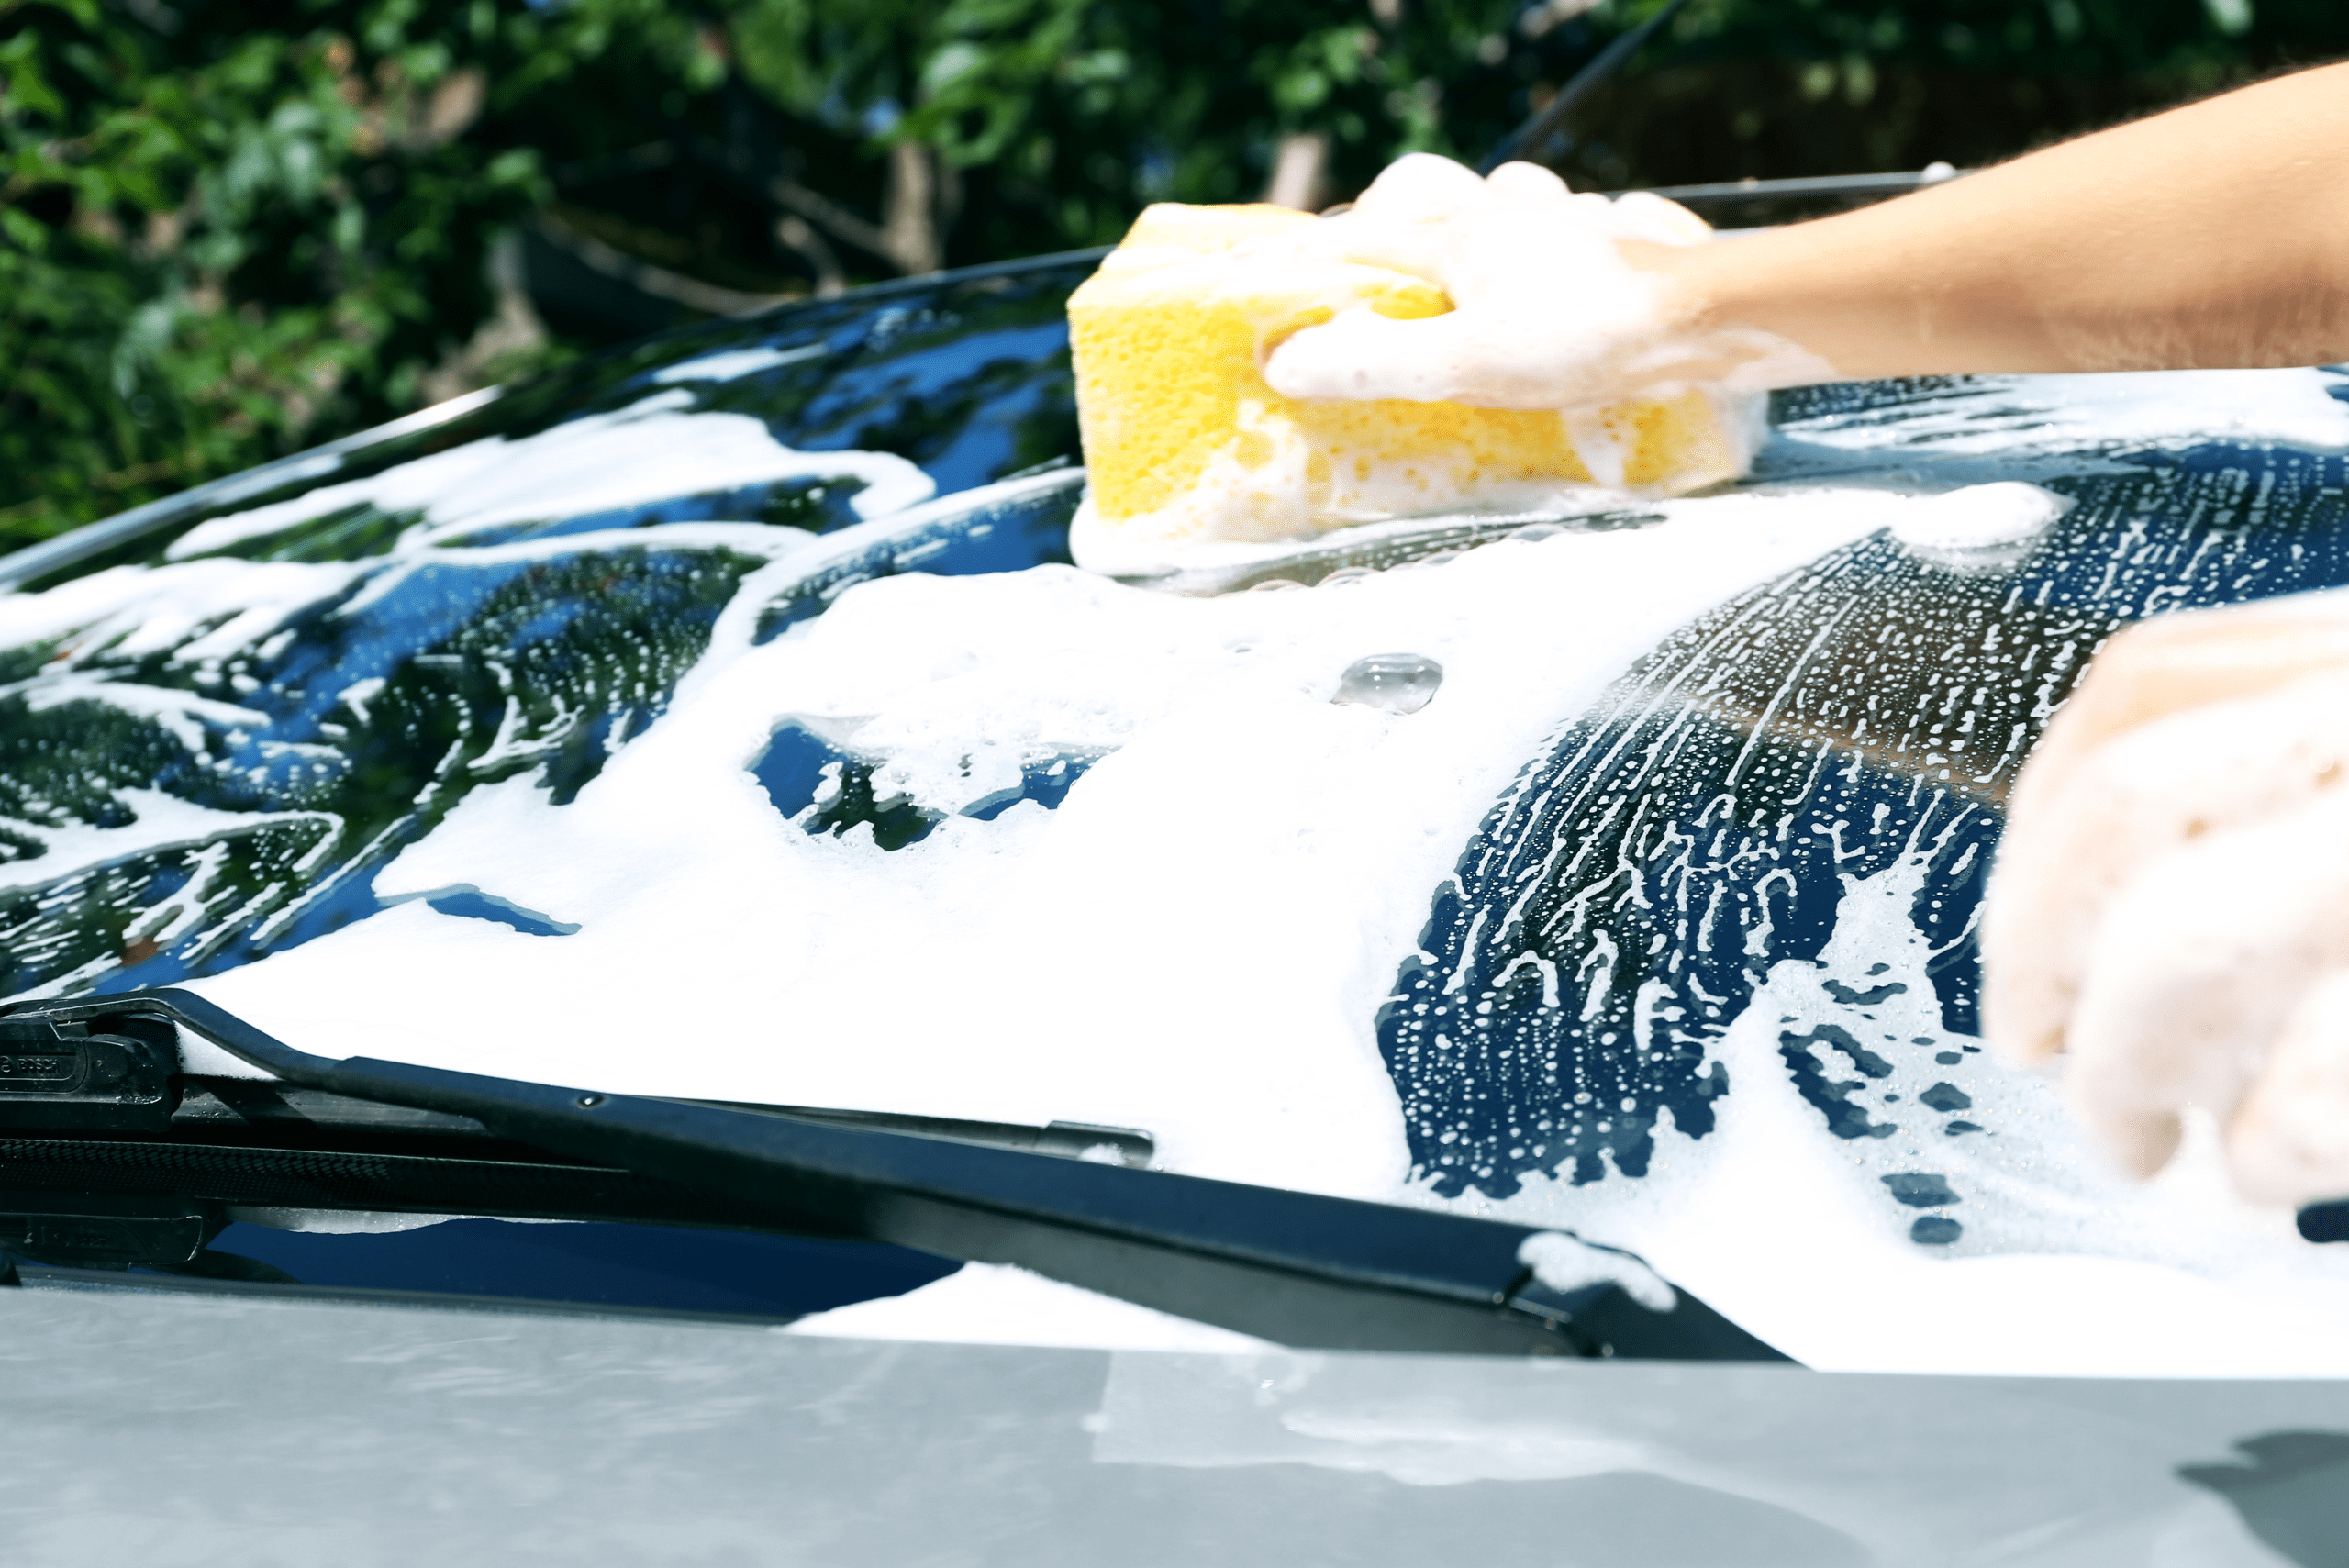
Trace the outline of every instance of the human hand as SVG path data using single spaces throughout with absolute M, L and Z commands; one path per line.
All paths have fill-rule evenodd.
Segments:
M 1398 321 L 1361 306 L 1291 337 L 1270 354 L 1264 375 L 1275 391 L 1296 399 L 1402 399 L 1511 408 L 1585 408 L 1664 394 L 1696 382 L 1740 391 L 1832 377 L 1832 368 L 1768 333 L 1700 324 L 1674 287 L 1675 256 L 1710 239 L 1710 229 L 1683 207 L 1643 192 L 1617 199 L 1572 193 L 1554 174 L 1530 163 L 1506 163 L 1486 180 L 1446 159 L 1416 153 L 1393 163 L 1345 214 L 1281 236 L 1267 248 L 1400 270 L 1441 285 L 1455 307 L 1442 316 Z
M 2017 782 L 1982 923 L 1985 1031 L 1995 1049 L 2026 1063 L 2065 1054 L 2064 1094 L 2078 1116 L 2132 1174 L 2151 1175 L 2176 1150 L 2183 1108 L 2200 1106 L 2220 1119 L 2236 1186 L 2255 1200 L 2287 1205 L 2349 1195 L 2349 594 L 2334 592 L 2158 618 L 2129 628 L 2105 646 Z

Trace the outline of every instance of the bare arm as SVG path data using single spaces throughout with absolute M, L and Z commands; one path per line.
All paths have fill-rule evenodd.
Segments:
M 1630 260 L 1667 278 L 1664 311 L 1678 330 L 1702 339 L 1727 327 L 1757 329 L 1791 340 L 1849 377 L 1995 372 L 2020 373 L 2300 365 L 2349 359 L 2349 64 L 2297 73 L 2056 146 L 1969 177 L 1873 207 L 1720 245 L 1684 250 L 1639 246 Z
M 2349 64 L 2307 71 L 2072 141 L 1877 206 L 1727 242 L 1703 243 L 1703 226 L 1655 198 L 1573 195 L 1546 170 L 1508 163 L 1486 182 L 1441 159 L 1405 158 L 1312 239 L 1334 256 L 1398 268 L 1441 283 L 1456 306 L 1448 315 L 1404 322 L 1359 309 L 1277 346 L 1265 366 L 1270 384 L 1289 397 L 1448 399 L 1489 406 L 1554 408 L 1603 405 L 1671 386 L 1716 382 L 1738 390 L 1887 375 L 2307 365 L 2349 360 Z

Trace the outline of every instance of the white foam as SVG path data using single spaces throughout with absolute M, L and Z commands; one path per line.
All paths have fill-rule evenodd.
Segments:
M 63 642 L 58 657 L 66 660 L 105 652 L 132 657 L 185 647 L 185 658 L 215 659 L 273 634 L 294 616 L 343 592 L 366 568 L 346 563 L 251 562 L 231 560 L 180 562 L 155 569 L 121 565 L 68 582 L 44 594 L 0 594 L 0 644 L 17 647 L 45 641 Z
M 38 857 L 0 862 L 0 890 L 46 884 L 75 869 L 110 863 L 141 853 L 180 846 L 211 843 L 228 834 L 246 833 L 282 824 L 308 821 L 329 828 L 340 820 L 328 814 L 295 812 L 263 813 L 226 811 L 206 807 L 150 788 L 128 788 L 117 791 L 117 799 L 132 813 L 132 819 L 120 827 L 98 828 L 79 821 L 55 826 L 0 816 L 0 830 L 41 843 L 44 851 Z
M 2040 536 L 2073 506 L 2073 500 L 2030 483 L 2010 481 L 1975 485 L 1914 500 L 1895 514 L 1889 531 L 1901 542 L 1932 550 L 1965 550 L 2021 544 Z
M 1834 931 L 1819 962 L 1782 961 L 1730 1031 L 1720 1052 L 1731 1083 L 1715 1132 L 1701 1140 L 1664 1132 L 1648 1177 L 1575 1188 L 1542 1180 L 1490 1212 L 1526 1222 L 1571 1223 L 1587 1239 L 1635 1251 L 1664 1275 L 1803 1362 L 1839 1370 L 2062 1375 L 2346 1375 L 2349 1350 L 2336 1328 L 2349 1307 L 2349 1257 L 2299 1241 L 2286 1213 L 2256 1209 L 2232 1195 L 2211 1135 L 2161 1182 L 2139 1186 L 2105 1169 L 2046 1083 L 1944 1031 L 1926 965 L 1933 951 L 1909 918 L 1930 851 L 1922 848 L 1871 878 L 1849 878 Z M 1845 1029 L 1894 1066 L 1892 1076 L 1868 1080 L 1860 1102 L 1897 1133 L 1838 1140 L 1796 1090 L 1780 1043 L 1824 1023 Z M 1944 1080 L 1963 1086 L 1982 1131 L 1950 1137 L 1943 1118 L 1919 1110 L 1920 1093 Z M 1958 1201 L 1925 1209 L 1901 1205 L 1882 1178 L 1920 1173 L 1942 1175 Z M 1908 1239 L 1909 1225 L 1927 1213 L 1960 1220 L 1965 1235 L 1953 1247 L 1927 1250 Z M 1911 1042 L 1929 1038 L 1964 1062 L 1943 1065 Z M 1860 1006 L 1832 999 L 1836 986 L 1881 998 Z M 1828 1059 L 1829 1077 L 1856 1077 L 1851 1062 Z
M 393 1234 L 425 1229 L 468 1217 L 459 1215 L 333 1209 L 326 1210 L 250 1206 L 230 1206 L 226 1212 L 232 1221 L 292 1232 L 337 1235 Z M 507 1222 L 536 1223 L 527 1220 Z
M 831 351 L 829 345 L 819 343 L 787 350 L 768 346 L 720 351 L 662 368 L 651 378 L 655 384 L 669 384 L 689 382 L 722 383 L 768 370 L 822 357 Z
M 803 529 L 728 521 L 663 523 L 466 547 L 464 536 L 499 522 L 584 516 L 645 502 L 793 477 L 843 478 L 865 484 L 850 503 L 861 518 L 901 516 L 928 499 L 934 483 L 907 460 L 882 452 L 798 453 L 774 441 L 763 422 L 742 415 L 679 413 L 691 395 L 677 390 L 510 443 L 496 437 L 397 466 L 383 473 L 201 524 L 173 544 L 164 565 L 109 567 L 39 594 L 0 594 L 0 647 L 57 643 L 54 661 L 33 678 L 0 689 L 0 697 L 22 695 L 35 709 L 68 701 L 96 701 L 164 720 L 191 750 L 201 750 L 203 726 L 264 728 L 263 716 L 188 692 L 128 684 L 82 672 L 90 661 L 163 653 L 177 666 L 215 665 L 284 634 L 297 618 L 328 606 L 345 617 L 365 611 L 426 566 L 493 566 L 562 558 L 599 550 L 721 550 L 774 560 L 811 549 L 818 538 Z M 207 554 L 362 502 L 390 512 L 418 511 L 423 517 L 383 555 L 349 562 L 251 562 Z M 830 538 L 859 534 L 860 523 Z
M 757 605 L 791 577 L 868 543 L 869 524 L 807 544 L 749 577 L 666 714 L 562 808 L 528 774 L 479 789 L 376 879 L 385 898 L 463 885 L 579 930 L 548 937 L 438 912 L 420 898 L 195 987 L 292 1044 L 622 1091 L 1148 1129 L 1170 1170 L 1415 1203 L 1396 1093 L 1375 1051 L 1372 1019 L 1464 843 L 1525 758 L 1661 636 L 1732 594 L 1912 513 L 1917 504 L 1880 491 L 1819 490 L 1664 503 L 1658 527 L 1499 542 L 1442 566 L 1312 591 L 1187 600 L 1052 568 L 985 578 L 890 577 L 848 590 L 823 617 L 754 648 Z M 1733 1086 L 1713 1137 L 1663 1136 L 1651 1178 L 1526 1189 L 1506 1212 L 1641 1252 L 1666 1277 L 1815 1365 L 1920 1370 L 2308 1374 L 2344 1369 L 2344 1261 L 2290 1239 L 2288 1219 L 2235 1203 L 2208 1159 L 2142 1189 L 2117 1182 L 2081 1151 L 2048 1086 L 1968 1052 L 1964 1084 L 1997 1135 L 1947 1139 L 1924 1118 L 1892 1140 L 1834 1140 L 1787 1077 L 1777 1019 L 1845 1020 L 1823 984 L 1909 985 L 1881 1018 L 1917 1036 L 1941 1033 L 1908 904 L 1921 862 L 1853 883 L 1824 968 L 1783 964 L 1720 1048 Z M 815 839 L 781 817 L 746 769 L 795 715 L 853 734 L 915 797 L 947 811 L 1024 760 L 1061 751 L 1105 752 L 1056 812 L 1019 804 L 990 823 L 950 817 L 921 842 L 885 854 L 864 830 Z M 1142 1329 L 1086 1327 L 998 1273 L 971 1271 L 890 1303 L 827 1316 L 843 1332 L 980 1339 L 1019 1328 L 1060 1342 L 1143 1343 Z M 1329 702 L 1354 659 L 1396 651 L 1426 655 L 1445 671 L 1434 701 L 1408 717 Z M 1944 1172 L 1965 1232 L 1945 1257 L 1915 1245 L 1883 1174 Z M 103 573 L 62 612 L 45 596 L 0 599 L 0 626 L 68 628 L 138 613 L 139 591 Z M 1999 532 L 2011 512 L 1940 519 L 1941 537 Z M 224 614 L 247 562 L 202 562 Z M 1927 1084 L 1905 1067 L 1884 1089 L 1910 1099 Z
M 410 904 L 198 986 L 286 1040 L 336 1037 L 342 1049 L 624 1090 L 1150 1129 L 1171 1168 L 1364 1196 L 1396 1193 L 1407 1162 L 1393 1090 L 1371 1039 L 1371 1016 L 1460 847 L 1521 759 L 1654 639 L 1714 601 L 1876 526 L 1881 498 L 1821 495 L 1708 502 L 1662 528 L 1498 544 L 1442 567 L 1326 591 L 1197 600 L 1151 595 L 1061 567 L 987 578 L 891 577 L 850 590 L 822 617 L 763 649 L 716 644 L 669 714 L 560 810 L 525 777 L 475 792 L 376 880 L 382 896 L 464 883 L 582 929 L 545 939 Z M 745 770 L 791 716 L 866 719 L 856 741 L 941 809 L 978 789 L 995 766 L 1031 752 L 1109 749 L 1054 813 L 1019 804 L 991 823 L 951 817 L 921 843 L 884 854 L 865 831 L 813 839 L 783 818 Z M 1343 670 L 1366 651 L 1424 652 L 1447 672 L 1437 699 L 1408 717 L 1329 702 Z M 385 995 L 384 973 L 430 974 L 431 984 Z M 707 1049 L 647 1053 L 649 1040 L 707 1040 Z M 354 1017 L 350 995 L 383 998 Z
M 1538 1282 L 1552 1290 L 1565 1294 L 1600 1283 L 1618 1285 L 1632 1299 L 1656 1312 L 1673 1311 L 1677 1296 L 1666 1282 L 1638 1258 L 1589 1244 L 1576 1237 L 1559 1232 L 1540 1232 L 1527 1237 L 1518 1251 L 1519 1262 L 1532 1270 Z
M 2085 447 L 2176 449 L 2215 441 L 2282 443 L 2321 451 L 2349 448 L 2349 406 L 2329 395 L 2343 378 L 2328 369 L 2288 368 L 1978 377 L 1944 397 L 1919 400 L 1856 420 L 1830 416 L 1792 426 L 1804 442 L 1852 450 L 1891 450 L 1887 456 L 1990 452 L 2008 457 L 2036 451 L 2076 451 Z
M 864 486 L 850 501 L 860 518 L 885 516 L 930 498 L 936 486 L 918 466 L 895 454 L 855 451 L 800 452 L 775 440 L 763 421 L 742 414 L 690 413 L 694 395 L 680 386 L 611 413 L 586 417 L 517 440 L 494 436 L 396 466 L 376 475 L 315 489 L 300 496 L 212 519 L 179 538 L 167 553 L 175 560 L 207 554 L 362 503 L 388 514 L 422 513 L 419 539 L 426 541 L 507 524 L 556 519 L 801 477 L 853 480 Z
M 206 724 L 231 731 L 266 728 L 269 718 L 258 711 L 176 688 L 152 686 L 134 682 L 108 680 L 91 673 L 69 669 L 45 673 L 0 690 L 0 695 L 20 697 L 32 713 L 79 702 L 93 702 L 155 720 L 193 753 L 202 755 Z
M 794 1335 L 971 1343 L 1246 1354 L 1278 1349 L 1264 1340 L 1174 1316 L 1048 1279 L 1018 1267 L 972 1263 L 945 1277 L 901 1296 L 861 1302 L 803 1318 L 781 1331 Z
M 802 529 L 750 523 L 689 521 L 643 528 L 617 528 L 529 539 L 477 547 L 455 545 L 402 550 L 337 609 L 340 616 L 354 616 L 384 599 L 418 570 L 450 566 L 492 566 L 555 560 L 590 551 L 622 550 L 719 550 L 775 559 L 807 550 L 816 537 Z

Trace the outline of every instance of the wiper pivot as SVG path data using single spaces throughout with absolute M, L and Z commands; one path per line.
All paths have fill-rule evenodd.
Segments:
M 170 1024 L 160 1018 L 129 1016 L 114 1020 L 111 1032 L 93 1033 L 85 1021 L 20 1012 L 0 1018 L 0 1124 L 13 1128 L 159 1131 L 168 1127 L 173 1112 L 172 1079 L 178 1070 L 176 1040 Z

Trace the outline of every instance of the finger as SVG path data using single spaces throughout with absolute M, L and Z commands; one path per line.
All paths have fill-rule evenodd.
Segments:
M 2304 805 L 2343 782 L 2343 758 L 2349 758 L 2349 670 L 2304 679 L 2263 695 L 2186 708 L 2124 729 L 2079 753 L 2061 779 L 2024 798 L 2018 791 L 1994 866 L 1980 938 L 1984 969 L 1983 1018 L 1987 1040 L 2009 1059 L 2034 1062 L 2061 1050 L 2087 954 L 2121 884 L 2149 862 L 2208 833 L 2243 827 Z M 2140 708 L 2154 706 L 2157 691 Z
M 2294 1004 L 2320 976 L 2349 962 L 2349 797 L 2335 795 L 2254 825 L 2208 835 L 2163 856 L 2124 881 L 2092 945 L 2070 1027 L 2064 1093 L 2081 1119 L 2132 1174 L 2149 1174 L 2167 1155 L 2176 1113 L 2192 1105 L 2228 1119 L 2263 1065 Z
M 1553 172 L 1541 165 L 1520 161 L 1512 161 L 1500 165 L 1485 180 L 1486 189 L 1496 197 L 1506 201 L 1531 203 L 1561 201 L 1572 195 L 1565 182 Z
M 1232 255 L 1267 260 L 1374 266 L 1442 285 L 1454 239 L 1440 223 L 1397 221 L 1359 209 L 1316 222 L 1301 224 L 1252 239 L 1234 249 Z
M 1563 347 L 1528 353 L 1524 328 L 1501 311 L 1464 308 L 1427 317 L 1392 318 L 1369 306 L 1355 306 L 1323 325 L 1301 330 L 1272 350 L 1262 373 L 1275 392 L 1293 398 L 1376 399 L 1453 402 L 1474 407 L 1546 411 L 1620 402 L 1626 394 L 1604 365 L 1605 342 L 1594 339 L 1595 353 Z
M 1466 236 L 1478 214 L 1489 214 L 1496 203 L 1485 181 L 1463 165 L 1434 154 L 1408 154 L 1387 166 L 1344 215 L 1285 230 L 1274 243 L 1302 257 L 1384 267 L 1447 286 L 1456 261 L 1479 248 Z
M 1463 339 L 1457 313 L 1408 320 L 1383 317 L 1365 306 L 1344 311 L 1329 323 L 1297 332 L 1274 349 L 1262 373 L 1267 384 L 1280 395 L 1297 399 L 1396 399 L 1432 401 L 1453 399 L 1461 390 L 1473 345 Z
M 1487 183 L 1464 165 L 1436 154 L 1410 153 L 1393 161 L 1355 200 L 1355 211 L 1368 216 L 1414 221 L 1438 220 L 1481 205 L 1487 197 Z
M 2315 982 L 2292 1009 L 2272 1046 L 2265 1066 L 2226 1127 L 2226 1143 L 2230 1166 L 2238 1189 L 2255 1201 L 2291 1206 L 2349 1196 L 2349 970 L 2334 970 Z
M 1714 233 L 1707 222 L 1687 207 L 1651 192 L 1634 191 L 1614 199 L 1613 217 L 1623 236 L 1659 244 L 1682 247 L 1709 241 Z
M 2349 592 L 2332 591 L 2224 608 L 2160 617 L 2130 627 L 2109 640 L 2048 727 L 2017 784 L 2010 805 L 2017 816 L 2028 812 L 2036 795 L 2060 789 L 2066 775 L 2099 743 L 2129 728 L 2194 707 L 2266 691 L 2318 671 L 2349 668 Z

